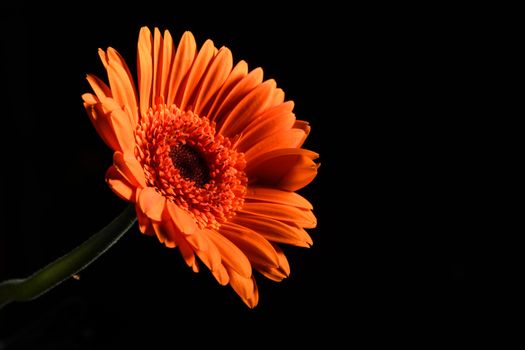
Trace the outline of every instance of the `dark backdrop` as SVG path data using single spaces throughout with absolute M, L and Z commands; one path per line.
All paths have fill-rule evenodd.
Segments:
M 310 121 L 313 130 L 305 146 L 321 154 L 320 174 L 310 186 L 300 192 L 313 202 L 320 226 L 311 232 L 315 245 L 310 249 L 286 248 L 293 269 L 290 278 L 278 284 L 259 278 L 260 304 L 255 310 L 248 310 L 229 287 L 220 287 L 204 268 L 198 275 L 190 272 L 177 251 L 164 248 L 155 239 L 141 235 L 136 228 L 88 269 L 34 302 L 7 306 L 0 314 L 0 343 L 7 349 L 86 349 L 138 345 L 150 348 L 180 348 L 182 339 L 200 345 L 207 341 L 244 346 L 266 341 L 270 344 L 296 343 L 322 340 L 326 344 L 341 340 L 350 343 L 368 333 L 371 340 L 386 338 L 385 330 L 396 329 L 407 318 L 413 321 L 440 316 L 445 330 L 460 308 L 464 270 L 455 231 L 439 234 L 446 225 L 432 219 L 421 224 L 421 211 L 395 216 L 401 204 L 392 198 L 398 194 L 395 169 L 387 151 L 378 155 L 374 132 L 361 127 L 368 117 L 383 133 L 392 120 L 381 126 L 385 99 L 369 97 L 385 87 L 382 73 L 393 64 L 384 58 L 391 46 L 376 51 L 379 45 L 392 45 L 387 34 L 377 36 L 375 24 L 338 8 L 301 6 L 301 10 L 285 9 L 277 3 L 262 3 L 256 6 L 159 4 L 153 1 L 136 7 L 130 3 L 120 9 L 110 9 L 102 3 L 37 8 L 22 4 L 2 9 L 0 16 L 2 97 L 0 124 L 1 173 L 0 200 L 0 279 L 27 275 L 88 238 L 115 217 L 126 206 L 104 184 L 104 174 L 112 159 L 111 152 L 98 137 L 83 109 L 80 95 L 90 90 L 84 78 L 87 72 L 106 77 L 96 49 L 112 46 L 122 54 L 134 72 L 138 31 L 142 25 L 169 29 L 176 42 L 185 30 L 191 30 L 200 46 L 208 37 L 218 46 L 229 46 L 236 60 L 245 59 L 251 68 L 263 66 L 266 78 L 274 78 L 296 104 L 297 117 Z M 413 232 L 420 230 L 419 239 L 413 242 Z

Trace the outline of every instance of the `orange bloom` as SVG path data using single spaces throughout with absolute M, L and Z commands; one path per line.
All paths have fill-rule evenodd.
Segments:
M 224 47 L 218 50 L 210 39 L 198 50 L 193 35 L 186 31 L 176 48 L 168 30 L 162 35 L 156 27 L 153 34 L 145 27 L 140 30 L 138 45 L 138 94 L 131 74 L 123 58 L 113 48 L 98 52 L 108 74 L 109 86 L 94 76 L 88 74 L 87 79 L 94 93 L 83 94 L 84 105 L 99 135 L 114 152 L 113 165 L 107 170 L 106 179 L 111 189 L 124 200 L 134 203 L 141 232 L 155 236 L 169 248 L 178 247 L 185 261 L 195 272 L 200 271 L 196 256 L 207 266 L 220 284 L 230 284 L 250 308 L 258 303 L 258 292 L 252 269 L 273 280 L 280 281 L 290 274 L 289 264 L 278 243 L 309 247 L 313 241 L 304 229 L 317 226 L 310 202 L 294 192 L 311 182 L 317 174 L 316 153 L 301 148 L 310 130 L 309 123 L 295 119 L 292 101 L 285 102 L 284 93 L 273 80 L 263 81 L 263 71 L 259 68 L 249 71 L 246 62 L 241 61 L 234 66 L 231 51 Z

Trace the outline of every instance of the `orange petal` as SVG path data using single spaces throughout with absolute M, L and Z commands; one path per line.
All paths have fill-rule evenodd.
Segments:
M 136 94 L 131 75 L 125 62 L 115 49 L 108 48 L 108 76 L 114 100 L 122 106 L 129 108 L 129 115 L 131 124 L 134 128 L 138 121 L 138 111 Z
M 223 285 L 223 286 L 227 285 L 230 281 L 230 279 L 229 275 L 225 266 L 221 264 L 219 267 L 211 271 L 214 277 L 215 277 L 219 284 Z
M 217 124 L 217 128 L 221 126 L 225 118 L 235 106 L 237 106 L 242 99 L 255 88 L 262 83 L 263 75 L 263 71 L 261 68 L 257 68 L 241 79 L 220 102 L 218 97 L 217 100 L 220 104 L 216 110 L 212 110 L 209 114 L 210 120 L 214 120 Z
M 142 210 L 150 219 L 157 221 L 162 221 L 162 213 L 166 202 L 166 198 L 158 193 L 157 193 L 155 189 L 151 187 L 147 187 L 140 190 L 139 197 L 139 203 Z
M 108 97 L 112 97 L 112 94 L 110 88 L 101 80 L 95 76 L 88 74 L 86 78 L 88 82 L 99 99 Z
M 114 153 L 113 160 L 115 166 L 130 183 L 137 187 L 143 188 L 146 187 L 144 172 L 141 165 L 137 160 L 134 155 L 127 154 L 125 155 L 118 151 Z
M 254 200 L 275 203 L 283 204 L 305 209 L 313 209 L 313 207 L 309 201 L 295 192 L 285 191 L 273 188 L 267 187 L 250 186 L 247 190 L 246 199 L 250 200 Z
M 255 267 L 257 271 L 263 275 L 265 277 L 271 280 L 276 282 L 280 282 L 284 279 L 288 277 L 279 270 L 280 269 L 272 268 L 268 269 L 264 267 Z
M 273 203 L 263 202 L 246 202 L 240 211 L 252 215 L 265 217 L 276 220 L 285 222 L 290 224 L 294 224 L 304 228 L 314 228 L 317 224 L 316 218 L 310 210 L 305 210 L 291 206 Z
M 89 105 L 85 103 L 84 105 L 88 115 L 97 132 L 106 144 L 114 151 L 120 150 L 121 148 L 118 142 L 112 127 L 110 124 L 107 114 L 103 111 L 100 103 L 93 105 Z
M 300 120 L 296 120 L 296 121 L 293 127 L 297 129 L 299 129 L 303 130 L 305 134 L 303 139 L 297 147 L 301 147 L 308 136 L 310 132 L 311 128 L 308 122 Z
M 105 51 L 100 48 L 98 50 L 98 54 L 100 59 L 106 70 L 108 69 L 108 59 Z
M 245 255 L 247 256 L 251 263 L 271 267 L 278 267 L 279 265 L 277 254 L 272 246 L 265 238 L 249 228 L 234 224 L 234 223 L 229 222 L 221 225 L 220 233 L 242 250 Z
M 81 95 L 84 102 L 84 105 L 86 108 L 95 105 L 100 102 L 99 101 L 98 98 L 94 95 L 90 93 L 85 93 Z
M 185 235 L 184 237 L 193 249 L 197 252 L 207 252 L 209 248 L 210 245 L 212 245 L 206 235 L 201 232 L 201 230 L 196 230 L 195 232 L 190 235 Z
M 162 74 L 162 67 L 163 61 L 162 63 L 163 55 L 161 49 L 163 46 L 163 39 L 161 34 L 159 30 L 155 26 L 153 37 L 153 70 L 152 93 L 152 102 L 156 101 L 157 97 L 160 96 L 159 90 L 160 88 L 160 81 L 161 81 L 160 77 Z
M 230 113 L 226 114 L 222 121 L 219 131 L 218 133 L 228 137 L 232 137 L 239 133 L 254 119 L 262 112 L 270 106 L 271 98 L 276 86 L 275 80 L 271 79 L 259 85 L 245 96 L 233 109 Z
M 142 27 L 139 34 L 139 38 L 137 50 L 138 64 L 138 79 L 140 102 L 140 111 L 142 115 L 145 115 L 151 105 L 151 95 L 153 75 L 152 48 L 152 36 L 150 30 L 146 27 Z
M 278 131 L 282 131 L 291 129 L 295 121 L 295 116 L 291 111 L 293 108 L 293 102 L 289 101 L 287 102 L 268 109 L 262 114 L 251 122 L 245 129 L 239 140 L 238 148 L 241 152 L 245 152 L 260 140 Z
M 202 109 L 209 101 L 223 84 L 232 70 L 233 64 L 233 60 L 232 55 L 229 49 L 222 47 L 219 51 L 210 64 L 208 70 L 203 78 L 203 80 L 195 98 L 194 113 L 201 116 Z
M 318 165 L 312 160 L 317 158 L 318 154 L 304 149 L 292 148 L 287 149 L 280 149 L 268 152 L 261 155 L 247 163 L 246 171 L 251 185 L 266 185 L 278 187 L 285 190 L 295 191 L 305 186 L 316 177 Z
M 274 281 L 279 282 L 290 275 L 290 267 L 287 259 L 285 255 L 281 249 L 277 245 L 273 244 L 277 254 L 279 261 L 279 265 L 277 268 L 273 267 L 268 268 L 267 266 L 256 266 L 257 270 L 266 277 Z
M 172 241 L 179 247 L 182 257 L 189 267 L 191 267 L 194 272 L 198 272 L 199 268 L 197 262 L 195 258 L 194 250 L 175 226 L 171 220 L 167 219 L 163 223 L 166 227 L 166 233 L 169 240 Z M 166 213 L 167 211 L 163 212 Z
M 189 267 L 191 267 L 194 272 L 198 272 L 199 268 L 196 260 L 194 252 L 190 245 L 187 243 L 185 239 L 181 239 L 180 241 L 177 241 L 177 243 L 181 252 L 181 254 L 183 258 Z
M 275 106 L 283 103 L 285 98 L 285 94 L 283 90 L 279 88 L 275 90 L 272 100 L 271 105 Z
M 230 284 L 234 290 L 241 298 L 245 304 L 252 308 L 253 308 L 257 305 L 259 297 L 257 286 L 255 281 L 253 277 L 251 276 L 247 278 L 241 275 L 232 269 L 227 268 L 230 279 Z
M 313 243 L 312 239 L 303 229 L 275 220 L 259 216 L 256 216 L 240 212 L 231 220 L 235 223 L 249 228 L 258 233 L 268 240 L 277 243 L 282 243 L 304 247 L 310 247 Z
M 180 106 L 180 100 L 176 100 L 176 96 L 183 94 L 178 92 L 181 88 L 181 83 L 186 76 L 192 65 L 196 54 L 196 45 L 195 40 L 191 32 L 186 31 L 183 35 L 180 41 L 179 46 L 176 51 L 170 75 L 168 90 L 167 105 L 171 105 L 174 103 Z
M 222 264 L 221 261 L 221 255 L 217 247 L 210 239 L 208 235 L 205 231 L 207 231 L 206 229 L 195 232 L 193 235 L 190 235 L 185 237 L 190 245 L 194 247 L 195 252 L 202 261 L 212 272 L 217 269 L 219 269 Z M 206 248 L 203 250 L 198 247 L 193 245 L 192 238 L 199 236 L 201 241 L 205 244 L 200 243 Z
M 192 216 L 185 210 L 181 208 L 177 205 L 171 201 L 167 201 L 166 203 L 169 214 L 174 224 L 179 231 L 184 234 L 189 235 L 193 234 L 197 228 L 196 222 Z
M 230 93 L 235 86 L 248 74 L 248 66 L 246 62 L 241 60 L 233 69 L 220 89 L 216 97 L 209 104 L 204 106 L 201 112 L 202 116 L 206 116 L 212 121 L 214 120 L 216 115 L 215 111 L 221 106 L 221 104 Z
M 281 248 L 274 244 L 275 245 L 273 245 L 277 253 L 279 260 L 279 269 L 287 276 L 289 276 L 291 271 L 289 263 L 284 253 Z
M 305 135 L 303 130 L 297 129 L 290 129 L 276 132 L 259 141 L 245 153 L 245 159 L 249 162 L 254 159 L 263 154 L 277 149 L 290 148 L 295 148 L 299 146 L 304 139 Z
M 119 146 L 119 150 L 124 153 L 132 153 L 135 147 L 134 130 L 130 124 L 129 120 L 129 116 L 123 111 L 119 108 L 120 109 L 113 109 L 108 115 L 109 124 L 112 128 L 118 142 Z M 106 99 L 102 101 L 103 107 L 104 108 L 106 104 L 111 99 Z
M 135 187 L 128 182 L 118 171 L 114 166 L 110 166 L 106 173 L 106 181 L 111 189 L 121 198 L 125 200 L 130 202 L 134 202 L 135 198 Z
M 154 236 L 155 234 L 152 224 L 151 220 L 144 214 L 140 207 L 141 206 L 137 204 L 135 207 L 138 221 L 139 228 L 142 233 L 150 236 Z
M 205 230 L 206 234 L 210 239 L 212 243 L 216 245 L 221 255 L 221 259 L 223 263 L 228 267 L 229 266 L 243 276 L 247 278 L 251 276 L 252 272 L 250 263 L 248 259 L 244 253 L 234 244 L 223 236 L 217 232 L 213 230 Z
M 164 35 L 162 53 L 162 60 L 161 58 L 162 65 L 159 66 L 159 72 L 157 78 L 159 82 L 159 90 L 158 94 L 162 96 L 166 99 L 167 97 L 167 89 L 169 82 L 169 77 L 172 63 L 173 59 L 173 49 L 174 44 L 171 36 L 169 31 L 165 30 Z
M 188 74 L 186 84 L 182 96 L 181 102 L 179 106 L 181 110 L 186 110 L 190 106 L 194 104 L 193 98 L 196 92 L 196 89 L 202 77 L 204 76 L 208 66 L 214 55 L 215 48 L 211 40 L 207 40 L 202 47 L 194 61 L 190 71 Z
M 165 233 L 162 226 L 160 222 L 156 221 L 151 221 L 151 222 L 154 232 L 158 239 L 160 243 L 164 244 L 168 247 L 170 245 L 169 241 L 171 240 L 167 239 L 167 233 Z

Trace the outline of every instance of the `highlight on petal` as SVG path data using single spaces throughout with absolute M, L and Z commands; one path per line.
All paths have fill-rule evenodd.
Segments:
M 235 63 L 232 52 L 227 47 L 216 48 L 211 40 L 206 40 L 199 49 L 192 32 L 185 32 L 176 46 L 169 31 L 144 27 L 140 29 L 137 47 L 137 73 L 131 72 L 124 58 L 113 48 L 97 51 L 107 73 L 106 82 L 92 75 L 86 77 L 93 92 L 82 94 L 84 106 L 98 134 L 114 152 L 113 161 L 106 174 L 107 185 L 123 200 L 135 203 L 140 231 L 156 238 L 168 248 L 178 248 L 184 261 L 195 273 L 203 263 L 220 285 L 230 285 L 250 309 L 258 304 L 259 292 L 252 270 L 274 281 L 280 281 L 289 276 L 290 266 L 280 244 L 309 247 L 314 243 L 306 230 L 317 226 L 312 204 L 295 192 L 310 183 L 318 173 L 317 153 L 301 148 L 311 130 L 309 123 L 295 118 L 293 101 L 285 101 L 285 93 L 273 79 L 265 80 L 262 68 L 249 69 L 245 60 Z

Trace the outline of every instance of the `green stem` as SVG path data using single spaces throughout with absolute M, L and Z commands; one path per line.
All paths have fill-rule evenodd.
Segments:
M 99 257 L 125 234 L 136 221 L 136 217 L 134 205 L 130 204 L 124 211 L 107 226 L 70 252 L 51 263 L 27 278 L 21 279 L 12 279 L 0 283 L 0 308 L 13 301 L 28 301 L 36 298 L 59 284 L 85 268 Z

